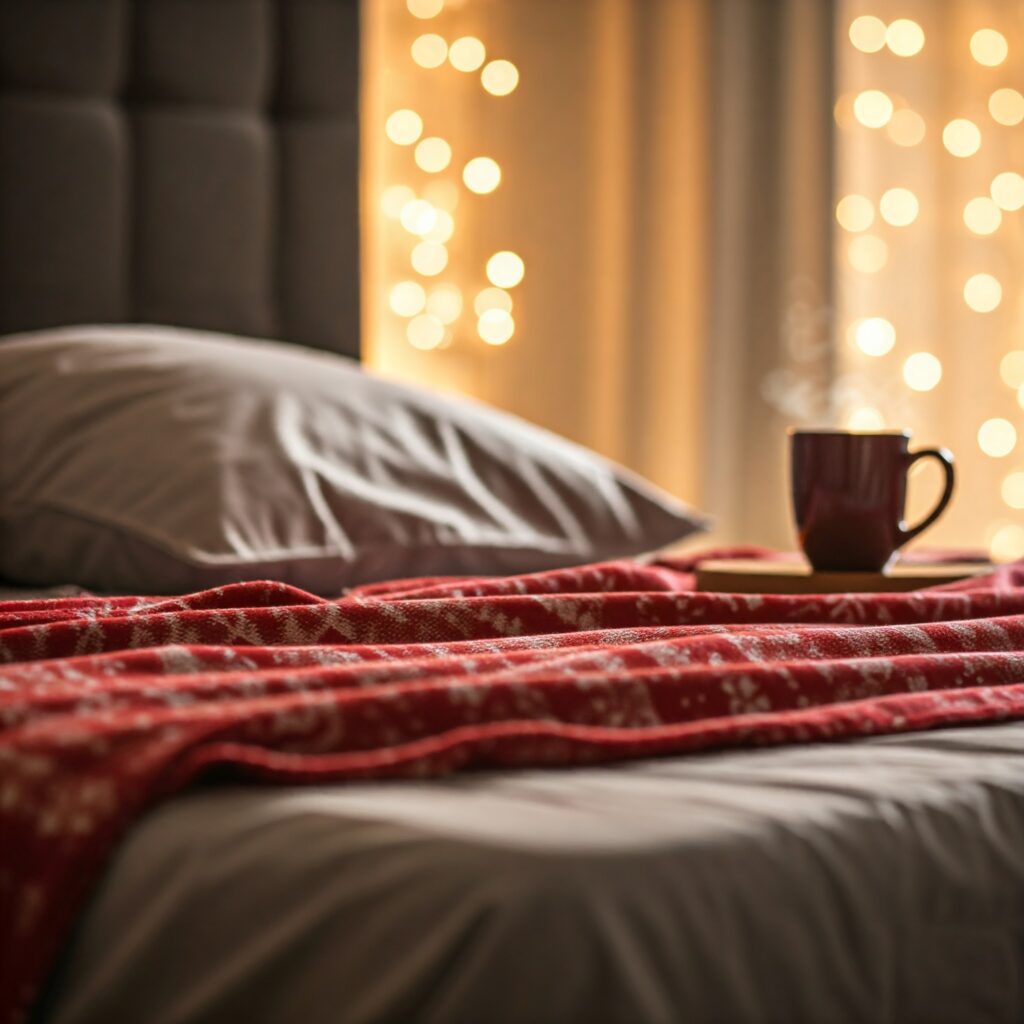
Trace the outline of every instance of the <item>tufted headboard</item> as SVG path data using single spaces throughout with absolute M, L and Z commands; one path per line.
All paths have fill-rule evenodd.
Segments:
M 358 0 L 0 0 L 0 333 L 73 323 L 145 322 L 197 327 L 282 339 L 357 356 L 359 343 Z

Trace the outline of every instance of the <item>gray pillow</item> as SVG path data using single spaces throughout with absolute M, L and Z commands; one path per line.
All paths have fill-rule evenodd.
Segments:
M 7 336 L 0 345 L 0 573 L 9 580 L 42 585 L 71 582 L 110 592 L 179 593 L 240 580 L 271 577 L 320 594 L 337 594 L 346 586 L 398 576 L 519 573 L 645 552 L 682 538 L 704 526 L 701 516 L 656 488 L 593 453 L 497 410 L 378 377 L 340 357 L 279 344 L 195 331 L 149 326 L 85 326 Z

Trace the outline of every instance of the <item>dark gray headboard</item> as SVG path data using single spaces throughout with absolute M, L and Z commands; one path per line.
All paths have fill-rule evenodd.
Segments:
M 355 355 L 359 352 L 358 0 L 0 0 L 0 333 L 72 323 L 129 322 L 161 323 L 267 336 Z

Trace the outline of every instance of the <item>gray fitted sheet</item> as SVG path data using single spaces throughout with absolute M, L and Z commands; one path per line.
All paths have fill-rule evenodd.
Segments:
M 53 994 L 53 1024 L 122 1021 L 170 1022 L 569 1021 L 1021 1021 L 1024 1017 L 1024 723 L 954 729 L 867 741 L 639 762 L 615 767 L 478 774 L 437 781 L 292 788 L 241 787 L 197 789 L 150 813 L 123 844 L 84 919 Z

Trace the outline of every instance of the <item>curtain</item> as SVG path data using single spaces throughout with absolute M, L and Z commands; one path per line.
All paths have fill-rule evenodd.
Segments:
M 704 461 L 706 503 L 715 511 L 726 538 L 784 546 L 792 544 L 787 483 L 786 426 L 827 423 L 831 419 L 832 335 L 832 105 L 834 62 L 833 4 L 812 0 L 722 0 L 714 5 L 709 93 L 711 104 L 711 227 L 708 240 L 711 269 L 707 434 Z

